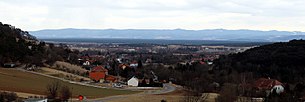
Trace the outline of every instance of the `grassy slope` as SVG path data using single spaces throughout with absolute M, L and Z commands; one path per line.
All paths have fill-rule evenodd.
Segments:
M 0 68 L 0 90 L 14 91 L 18 92 L 22 92 L 38 94 L 45 94 L 46 86 L 48 84 L 58 80 L 55 79 L 29 73 L 28 73 L 13 69 L 8 69 Z M 108 89 L 104 89 L 89 87 L 78 85 L 72 84 L 65 82 L 60 81 L 62 85 L 66 85 L 73 89 L 71 93 L 75 96 L 79 95 L 83 95 L 87 97 L 88 98 L 93 98 L 109 96 L 113 95 L 130 94 L 135 93 L 137 92 Z

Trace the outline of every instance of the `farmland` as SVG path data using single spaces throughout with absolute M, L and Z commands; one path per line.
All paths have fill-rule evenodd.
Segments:
M 57 81 L 58 81 L 62 84 L 60 85 L 65 85 L 69 87 L 72 91 L 73 96 L 75 97 L 78 95 L 83 95 L 87 97 L 88 98 L 97 98 L 115 95 L 133 94 L 138 92 L 132 91 L 117 90 L 111 89 L 107 89 L 97 88 L 79 85 L 73 84 L 67 82 L 59 81 L 58 79 L 55 79 L 43 76 L 25 72 L 19 70 L 13 69 L 8 69 L 0 68 L 0 90 L 12 91 L 17 92 L 32 93 L 34 94 L 45 95 L 46 86 L 51 83 Z

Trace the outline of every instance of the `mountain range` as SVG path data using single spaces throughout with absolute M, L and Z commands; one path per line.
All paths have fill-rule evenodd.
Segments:
M 288 41 L 292 39 L 305 39 L 305 32 L 301 32 L 295 31 L 292 32 L 288 31 L 281 31 L 273 30 L 269 31 L 249 30 L 232 30 L 220 29 L 198 30 L 192 30 L 178 29 L 166 30 L 144 29 L 80 29 L 68 28 L 66 29 L 50 29 L 35 31 L 30 31 L 31 34 L 35 36 L 39 39 L 70 38 L 107 38 L 130 39 L 155 39 L 178 40 L 210 40 L 233 41 L 244 41 L 267 42 Z

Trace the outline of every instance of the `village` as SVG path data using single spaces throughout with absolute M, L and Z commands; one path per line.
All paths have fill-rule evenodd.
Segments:
M 197 67 L 206 70 L 210 72 L 213 71 L 213 61 L 223 55 L 242 52 L 255 46 L 240 47 L 222 46 L 213 46 L 169 45 L 137 44 L 139 45 L 113 44 L 107 44 L 103 45 L 95 44 L 77 44 L 67 44 L 63 47 L 66 47 L 74 51 L 79 51 L 77 57 L 69 56 L 69 60 L 74 62 L 66 62 L 56 61 L 53 66 L 45 67 L 40 67 L 33 65 L 23 65 L 22 67 L 17 63 L 7 63 L 3 64 L 3 67 L 8 68 L 20 67 L 27 71 L 38 74 L 40 74 L 69 81 L 71 83 L 94 87 L 124 90 L 140 91 L 147 90 L 156 90 L 152 94 L 158 94 L 174 92 L 184 79 L 180 79 L 175 76 L 169 76 L 170 73 L 162 73 L 163 70 L 176 70 L 180 71 L 195 70 Z M 282 83 L 275 79 L 267 78 L 258 78 L 260 79 L 255 79 L 250 83 L 245 81 L 238 86 L 243 93 L 249 93 L 248 97 L 239 97 L 238 101 L 242 102 L 249 99 L 256 102 L 260 102 L 273 93 L 280 94 L 284 92 L 285 84 Z M 209 86 L 208 90 L 213 93 L 219 91 L 220 87 L 219 83 L 215 82 L 207 86 Z M 202 94 L 202 100 L 207 99 L 215 101 L 217 97 L 207 98 L 206 94 Z M 55 44 L 55 46 L 63 46 L 62 44 Z M 29 98 L 29 100 L 33 100 L 33 98 Z
M 74 50 L 80 51 L 80 57 L 76 60 L 78 60 L 78 65 L 85 69 L 89 71 L 88 75 L 91 80 L 95 82 L 102 83 L 116 83 L 111 85 L 114 87 L 121 87 L 125 86 L 142 87 L 162 87 L 162 83 L 167 83 L 172 81 L 170 79 L 164 80 L 159 80 L 158 77 L 153 70 L 143 73 L 143 70 L 147 67 L 156 66 L 160 66 L 167 68 L 174 68 L 177 64 L 184 65 L 196 63 L 207 65 L 213 65 L 213 60 L 219 58 L 219 56 L 234 53 L 242 52 L 255 46 L 240 47 L 220 46 L 177 45 L 166 45 L 144 44 L 103 44 L 81 43 L 65 43 L 68 48 Z
M 141 44 L 137 45 L 119 44 L 107 44 L 103 45 L 95 44 L 66 44 L 71 49 L 80 51 L 81 56 L 78 59 L 78 65 L 89 71 L 88 76 L 91 80 L 91 83 L 105 87 L 128 89 L 134 90 L 135 89 L 141 90 L 142 89 L 159 89 L 163 87 L 164 83 L 179 84 L 175 78 L 171 77 L 161 78 L 163 75 L 159 72 L 154 72 L 154 69 L 159 69 L 156 67 L 163 67 L 161 68 L 181 70 L 180 67 L 185 69 L 190 68 L 185 66 L 199 65 L 200 66 L 209 66 L 201 68 L 208 68 L 207 70 L 212 71 L 213 61 L 223 55 L 242 52 L 255 46 L 238 47 L 226 46 L 209 46 L 187 45 L 159 45 Z M 243 93 L 248 93 L 247 97 L 239 97 L 238 101 L 242 102 L 251 100 L 252 101 L 260 102 L 265 100 L 264 97 L 268 97 L 272 94 L 282 94 L 284 91 L 285 84 L 282 83 L 275 79 L 267 78 L 261 78 L 257 79 L 253 79 L 250 83 L 249 81 L 240 84 L 239 90 L 243 91 Z M 213 93 L 219 89 L 219 83 L 210 84 L 215 87 L 212 91 Z M 202 97 L 208 97 L 204 93 Z

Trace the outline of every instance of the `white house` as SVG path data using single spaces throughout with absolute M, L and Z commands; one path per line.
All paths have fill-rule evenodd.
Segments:
M 266 96 L 268 96 L 273 92 L 277 93 L 278 94 L 282 93 L 284 92 L 284 88 L 282 83 L 277 80 L 268 78 L 259 78 L 259 79 L 255 81 L 254 86 L 254 88 L 258 90 L 259 91 L 264 91 L 266 92 Z
M 139 82 L 138 78 L 134 77 L 133 77 L 127 81 L 127 85 L 130 86 L 137 87 L 139 83 Z
M 85 65 L 90 65 L 90 62 L 88 61 L 86 61 L 82 64 Z
M 132 63 L 128 66 L 133 67 L 138 67 L 138 63 Z
M 275 91 L 278 95 L 279 94 L 283 92 L 284 92 L 284 87 L 281 85 L 277 85 L 273 86 L 273 88 L 271 90 L 272 93 L 275 89 Z

